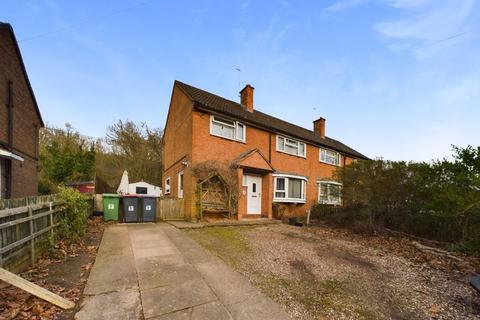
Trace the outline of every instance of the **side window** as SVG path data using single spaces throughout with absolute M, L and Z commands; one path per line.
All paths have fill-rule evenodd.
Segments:
M 170 194 L 171 190 L 171 180 L 169 176 L 167 179 L 166 177 L 165 184 L 165 192 L 166 196 L 168 194 Z

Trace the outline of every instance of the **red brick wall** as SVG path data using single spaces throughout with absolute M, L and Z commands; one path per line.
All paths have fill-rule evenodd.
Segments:
M 34 103 L 21 67 L 21 63 L 17 55 L 14 43 L 8 30 L 4 29 L 0 29 L 0 136 L 0 145 L 5 148 L 8 143 L 8 111 L 6 106 L 8 89 L 8 81 L 13 81 L 13 152 L 21 156 L 26 160 L 22 163 L 14 160 L 12 162 L 12 182 L 11 197 L 20 197 L 37 195 L 38 140 L 38 129 L 42 126 L 37 114 Z
M 179 88 L 174 87 L 171 100 L 168 117 L 164 134 L 163 164 L 164 168 L 163 179 L 163 189 L 165 192 L 165 181 L 169 176 L 171 180 L 171 193 L 165 197 L 178 197 L 178 172 L 184 171 L 184 185 L 185 211 L 187 216 L 194 215 L 195 203 L 192 192 L 194 196 L 194 187 L 189 165 L 188 167 L 183 164 L 184 161 L 191 162 L 192 136 L 192 102 Z
M 210 135 L 210 115 L 206 113 L 195 110 L 193 113 L 193 130 L 192 163 L 201 162 L 207 160 L 214 160 L 228 162 L 238 157 L 242 153 L 257 147 L 264 155 L 267 159 L 271 156 L 271 163 L 276 171 L 284 173 L 289 173 L 308 177 L 306 193 L 306 204 L 296 204 L 286 205 L 287 211 L 290 215 L 304 215 L 306 210 L 317 201 L 318 194 L 317 179 L 331 178 L 333 173 L 337 167 L 319 162 L 319 147 L 307 143 L 306 158 L 299 157 L 276 151 L 276 134 L 265 131 L 265 130 L 246 125 L 246 143 L 234 141 Z M 349 163 L 354 159 L 347 157 L 345 163 Z M 271 154 L 269 151 L 269 139 L 271 139 Z

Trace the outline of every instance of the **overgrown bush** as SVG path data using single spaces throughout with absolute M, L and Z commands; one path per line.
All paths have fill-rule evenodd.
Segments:
M 337 171 L 337 178 L 343 182 L 343 191 L 344 207 L 335 210 L 334 214 L 328 214 L 327 209 L 315 208 L 314 210 L 321 212 L 320 217 L 330 223 L 355 229 L 376 230 L 387 228 L 435 240 L 454 243 L 457 248 L 470 253 L 480 254 L 480 148 L 469 147 L 465 149 L 454 147 L 453 161 L 446 159 L 429 163 L 413 163 L 378 160 L 370 161 L 358 161 Z
M 63 209 L 63 213 L 57 235 L 61 239 L 68 239 L 75 240 L 81 237 L 86 233 L 87 227 L 87 221 L 89 206 L 87 197 L 76 190 L 71 188 L 59 187 L 59 195 L 62 202 Z

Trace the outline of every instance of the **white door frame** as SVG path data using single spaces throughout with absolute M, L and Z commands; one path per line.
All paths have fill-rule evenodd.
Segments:
M 178 173 L 177 180 L 177 194 L 178 198 L 182 198 L 184 197 L 184 182 L 185 184 L 184 177 L 184 171 L 182 171 Z M 182 177 L 182 183 L 183 185 L 181 185 L 181 181 L 180 177 Z
M 247 189 L 247 214 L 261 214 L 262 206 L 262 176 L 250 175 L 246 175 Z

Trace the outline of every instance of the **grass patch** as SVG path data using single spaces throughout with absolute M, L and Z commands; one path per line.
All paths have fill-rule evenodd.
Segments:
M 243 263 L 252 251 L 251 247 L 249 245 L 248 241 L 242 231 L 241 227 L 208 227 L 210 228 L 192 229 L 185 232 L 204 247 L 217 256 L 236 267 Z

